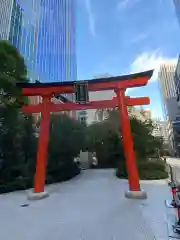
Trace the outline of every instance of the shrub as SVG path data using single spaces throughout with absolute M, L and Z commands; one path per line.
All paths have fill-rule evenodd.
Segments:
M 36 137 L 35 139 L 32 119 L 29 119 L 17 112 L 17 118 L 11 116 L 9 125 L 7 127 L 1 126 L 1 135 L 0 142 L 1 150 L 3 154 L 0 160 L 0 193 L 4 193 L 18 190 L 22 190 L 33 187 L 36 159 Z M 50 184 L 51 183 L 65 181 L 70 179 L 80 173 L 80 169 L 78 165 L 74 163 L 74 158 L 80 151 L 83 139 L 83 129 L 79 123 L 69 118 L 68 116 L 52 116 L 52 118 L 48 154 L 48 158 L 46 176 L 46 183 Z M 5 131 L 6 135 L 1 136 Z M 19 140 L 15 140 L 17 136 Z M 5 125 L 7 126 L 7 120 Z
M 154 170 L 154 169 L 158 170 L 163 171 L 165 170 L 165 166 L 166 166 L 164 162 L 162 161 L 151 160 L 147 162 L 141 162 L 137 165 L 139 165 L 138 167 L 143 170 Z
M 26 116 L 19 109 L 23 103 L 28 103 L 28 98 L 21 95 L 20 88 L 15 87 L 18 82 L 28 82 L 27 75 L 27 69 L 25 65 L 25 61 L 16 48 L 7 41 L 0 41 L 0 86 L 1 90 L 0 99 L 0 175 L 0 193 L 1 193 L 25 189 L 33 186 L 33 177 L 35 170 L 35 163 L 37 147 L 37 140 L 35 136 L 34 122 L 32 117 Z M 52 120 L 50 130 L 50 137 L 48 154 L 47 179 L 50 182 L 67 180 L 76 175 L 80 172 L 79 167 L 72 161 L 83 147 L 85 142 L 84 127 L 78 122 L 65 115 L 51 114 Z
M 148 180 L 159 179 L 163 179 L 168 178 L 168 174 L 166 170 L 166 164 L 165 166 L 164 162 L 158 161 L 149 161 L 145 163 L 140 163 L 138 166 L 139 173 L 140 179 Z
M 141 180 L 153 180 L 164 179 L 168 178 L 168 175 L 166 171 L 155 170 L 153 171 L 139 171 L 139 175 Z
M 69 116 L 61 114 L 62 115 L 51 114 L 51 122 L 50 135 L 48 160 L 47 169 L 47 183 L 59 182 L 68 180 L 80 173 L 80 169 L 78 165 L 74 163 L 74 159 L 80 152 L 82 148 L 85 141 L 84 128 L 79 122 L 70 118 Z
M 139 176 L 141 180 L 149 180 L 164 179 L 168 178 L 168 174 L 166 170 L 166 166 L 164 162 L 158 161 L 150 161 L 146 162 L 139 162 L 137 165 L 139 173 Z M 120 164 L 116 172 L 116 176 L 119 178 L 127 178 L 127 172 L 125 168 L 125 164 Z
M 57 182 L 65 181 L 69 180 L 79 174 L 81 170 L 79 166 L 75 163 L 70 163 L 72 164 L 65 164 L 60 167 L 60 166 L 56 169 L 53 170 L 55 171 L 49 171 L 47 175 L 47 178 L 46 183 L 49 184 Z
M 0 182 L 0 193 L 6 193 L 20 190 L 24 190 L 32 187 L 32 179 L 22 178 L 24 177 L 21 177 L 14 179 L 11 181 L 4 183 L 6 182 Z

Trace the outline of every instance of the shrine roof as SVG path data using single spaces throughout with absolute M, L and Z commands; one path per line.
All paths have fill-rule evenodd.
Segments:
M 132 74 L 118 76 L 112 77 L 106 77 L 93 79 L 87 80 L 71 81 L 61 82 L 57 82 L 37 83 L 23 83 L 21 82 L 17 83 L 17 86 L 21 88 L 43 88 L 54 87 L 63 86 L 61 87 L 70 86 L 74 86 L 74 84 L 78 82 L 85 81 L 89 84 L 107 83 L 110 82 L 118 82 L 126 80 L 132 80 L 132 81 L 138 78 L 141 78 L 146 77 L 149 79 L 152 77 L 153 73 L 154 70 L 148 70 L 150 71 L 146 71 Z

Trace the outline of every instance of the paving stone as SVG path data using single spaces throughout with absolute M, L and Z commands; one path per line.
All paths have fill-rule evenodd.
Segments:
M 166 181 L 142 181 L 142 188 L 146 190 L 149 198 L 146 200 L 129 200 L 124 197 L 125 190 L 129 187 L 127 181 L 117 179 L 114 174 L 114 170 L 87 170 L 75 178 L 66 182 L 48 186 L 46 190 L 50 193 L 50 197 L 42 200 L 28 202 L 26 196 L 26 192 L 17 192 L 1 195 L 0 200 L 1 211 L 0 218 L 0 239 L 5 240 L 13 239 L 24 240 L 57 240 L 61 239 L 66 240 L 133 240 L 151 240 L 155 239 L 160 240 L 167 240 L 166 217 L 166 210 L 164 202 L 169 197 L 169 190 Z M 21 207 L 22 204 L 29 204 L 28 207 Z

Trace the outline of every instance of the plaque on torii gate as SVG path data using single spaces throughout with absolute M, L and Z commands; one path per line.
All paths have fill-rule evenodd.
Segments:
M 51 99 L 54 95 L 61 94 L 71 94 L 75 93 L 75 81 L 67 82 L 39 83 L 19 83 L 16 85 L 22 89 L 22 94 L 25 96 L 42 96 L 42 102 L 36 105 L 24 105 L 22 110 L 26 113 L 41 113 L 40 130 L 38 144 L 38 148 L 34 181 L 34 189 L 32 193 L 29 197 L 29 199 L 40 199 L 49 195 L 44 189 L 46 174 L 46 168 L 48 144 L 50 121 L 50 116 L 51 112 L 92 109 L 111 108 L 119 108 L 122 137 L 128 175 L 129 188 L 124 195 L 129 198 L 146 198 L 147 194 L 140 187 L 138 171 L 136 165 L 136 158 L 128 113 L 128 106 L 143 105 L 151 103 L 148 97 L 133 98 L 125 96 L 125 91 L 129 88 L 145 86 L 153 74 L 153 70 L 149 71 L 127 75 L 89 80 L 83 81 L 85 82 L 89 92 L 108 90 L 114 90 L 117 96 L 111 100 L 93 101 L 88 101 L 88 103 L 83 104 L 75 103 L 70 101 L 63 103 L 63 102 L 54 104 Z

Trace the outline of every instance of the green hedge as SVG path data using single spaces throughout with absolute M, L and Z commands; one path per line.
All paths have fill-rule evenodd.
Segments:
M 164 179 L 168 178 L 168 174 L 166 170 L 166 166 L 164 162 L 158 161 L 150 161 L 146 162 L 139 162 L 137 165 L 139 173 L 139 176 L 141 180 L 151 180 Z M 121 163 L 118 167 L 116 172 L 116 176 L 119 178 L 127 178 L 127 172 L 125 168 L 125 165 Z
M 144 163 L 140 163 L 138 167 L 140 179 L 148 180 L 159 179 L 164 179 L 168 178 L 168 174 L 166 170 L 166 166 L 164 162 L 158 161 L 151 161 Z
M 24 190 L 32 187 L 33 186 L 32 179 L 23 178 L 23 177 L 21 178 L 17 178 L 10 182 L 0 182 L 0 193 L 3 194 L 1 193 L 6 193 L 20 190 Z
M 52 171 L 48 172 L 47 177 L 46 183 L 49 184 L 55 183 L 58 182 L 65 181 L 69 180 L 77 175 L 81 172 L 81 170 L 78 164 L 74 163 L 72 165 L 72 163 L 70 164 L 65 164 L 60 168 L 55 169 Z
M 60 168 L 55 171 L 53 171 L 49 173 L 47 172 L 46 184 L 50 184 L 69 180 L 79 174 L 81 170 L 78 165 L 74 163 L 75 164 L 64 165 L 60 170 Z M 13 181 L 4 182 L 0 181 L 0 194 L 5 193 L 21 190 L 24 190 L 33 187 L 34 177 L 30 178 L 20 177 L 17 178 L 12 180 Z

